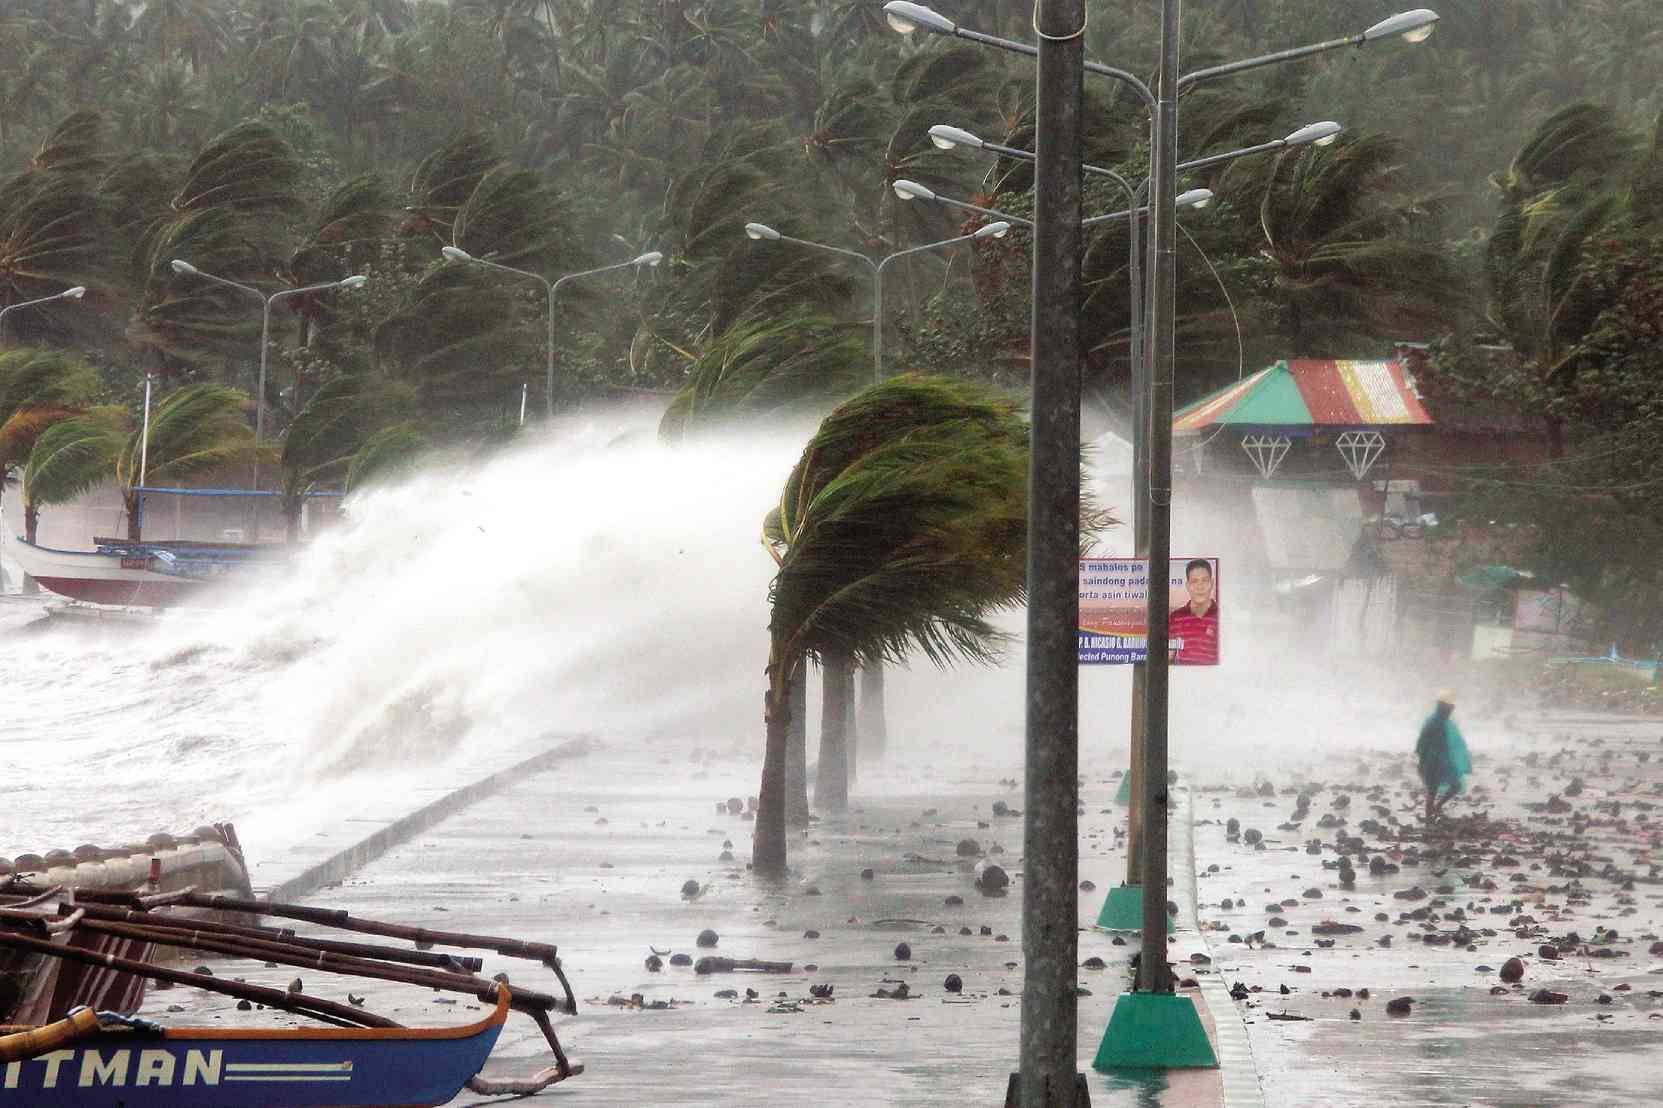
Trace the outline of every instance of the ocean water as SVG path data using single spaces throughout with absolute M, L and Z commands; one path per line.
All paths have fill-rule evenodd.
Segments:
M 230 817 L 245 840 L 299 832 L 351 797 L 478 776 L 474 765 L 491 751 L 534 746 L 542 737 L 592 731 L 621 742 L 742 743 L 759 737 L 771 560 L 760 544 L 760 523 L 809 433 L 807 426 L 736 442 L 660 446 L 643 418 L 573 419 L 485 462 L 434 470 L 352 501 L 349 521 L 301 550 L 288 574 L 216 597 L 217 607 L 93 625 L 63 619 L 0 638 L 0 855 L 123 841 Z

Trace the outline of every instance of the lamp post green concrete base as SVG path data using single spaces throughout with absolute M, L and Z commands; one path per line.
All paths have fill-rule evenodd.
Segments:
M 1141 886 L 1123 884 L 1111 887 L 1095 926 L 1109 930 L 1141 931 L 1143 925 L 1143 890 Z M 1172 920 L 1168 915 L 1166 928 L 1170 934 L 1175 928 Z
M 1121 778 L 1114 800 L 1115 805 L 1122 807 L 1128 807 L 1131 802 L 1131 773 L 1126 773 Z
M 1217 1068 L 1217 1060 L 1191 997 L 1169 994 L 1134 992 L 1123 993 L 1118 997 L 1103 1039 L 1093 1063 L 1093 1068 L 1100 1072 L 1131 1068 L 1152 1069 Z

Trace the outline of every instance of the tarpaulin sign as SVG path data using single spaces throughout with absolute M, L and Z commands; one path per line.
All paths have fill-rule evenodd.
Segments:
M 1092 558 L 1079 560 L 1079 663 L 1084 664 L 1122 664 L 1145 661 L 1147 657 L 1147 602 L 1149 583 L 1146 560 L 1133 558 Z M 1168 658 L 1173 665 L 1217 665 L 1219 660 L 1219 559 L 1204 558 L 1175 558 L 1169 561 L 1166 588 L 1169 617 Z

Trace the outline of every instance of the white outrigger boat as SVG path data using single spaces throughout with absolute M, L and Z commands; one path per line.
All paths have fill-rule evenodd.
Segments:
M 4 553 L 21 571 L 52 592 L 74 600 L 104 605 L 166 607 L 200 602 L 206 588 L 249 570 L 277 566 L 287 561 L 288 551 L 284 547 L 175 541 L 137 542 L 95 537 L 92 551 L 61 550 L 33 543 L 4 528 Z

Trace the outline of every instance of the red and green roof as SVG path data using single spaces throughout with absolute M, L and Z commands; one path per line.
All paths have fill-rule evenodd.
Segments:
M 1173 433 L 1196 433 L 1221 426 L 1309 431 L 1428 425 L 1433 422 L 1414 391 L 1400 362 L 1296 359 L 1281 361 L 1182 409 L 1174 415 Z

